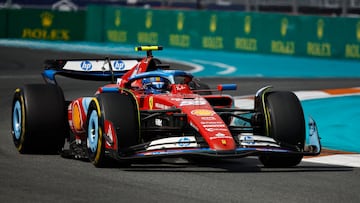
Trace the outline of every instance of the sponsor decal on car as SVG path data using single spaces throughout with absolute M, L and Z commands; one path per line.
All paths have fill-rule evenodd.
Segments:
M 212 124 L 210 125 L 203 125 L 203 127 L 207 128 L 211 127 L 209 128 L 224 128 L 227 126 L 224 124 Z
M 151 97 L 153 96 L 149 97 L 149 109 L 152 110 L 153 108 L 153 103 L 154 105 L 153 101 L 153 97 Z
M 215 135 L 215 136 L 220 137 L 225 137 L 226 135 L 222 133 L 218 133 L 216 134 Z
M 196 147 L 197 147 L 197 145 L 195 137 L 189 136 L 185 136 L 187 137 L 178 137 L 164 138 L 157 140 L 151 141 L 148 147 L 147 146 L 147 150 L 160 150 L 175 148 Z
M 209 121 L 216 120 L 216 118 L 214 117 L 201 117 L 201 120 Z
M 212 125 L 223 124 L 223 122 L 219 121 L 201 121 L 200 124 L 205 125 Z M 212 116 L 211 118 L 213 118 Z
M 82 132 L 84 131 L 83 126 L 83 116 L 81 112 L 81 108 L 78 100 L 74 101 L 76 102 L 73 102 L 71 110 L 72 110 L 72 119 L 71 117 L 73 127 L 76 132 Z
M 186 137 L 181 137 L 178 141 L 178 145 L 181 147 L 186 147 L 190 146 L 191 141 L 190 138 Z
M 227 132 L 228 130 L 229 129 L 221 128 L 205 128 L 205 130 L 209 132 L 220 131 Z
M 255 144 L 255 141 L 253 137 L 251 136 L 244 136 L 243 135 L 242 140 L 243 138 L 242 143 L 249 145 L 251 145 Z
M 104 136 L 107 149 L 108 148 L 114 148 L 116 147 L 114 138 L 115 138 L 116 134 L 115 136 L 115 130 L 111 122 L 107 120 L 105 120 L 104 123 L 105 128 L 104 126 L 105 131 Z
M 154 106 L 156 108 L 160 109 L 164 109 L 165 110 L 166 109 L 170 109 L 171 107 L 167 105 L 159 103 L 155 103 Z
M 82 61 L 80 64 L 81 69 L 85 71 L 90 71 L 92 68 L 92 63 L 90 61 L 86 60 L 87 61 Z
M 175 101 L 179 102 L 183 100 L 182 98 L 170 98 L 171 101 Z
M 187 88 L 183 85 L 178 85 L 178 84 L 175 86 L 177 91 L 182 91 L 183 90 Z
M 257 135 L 254 135 L 250 133 L 241 133 L 238 137 L 241 145 L 246 146 L 252 146 L 250 147 L 259 146 L 265 146 L 270 147 L 268 146 L 275 147 L 280 147 L 274 139 L 269 137 Z
M 89 104 L 91 100 L 91 97 L 86 97 L 78 99 L 74 101 L 73 101 L 71 105 L 69 105 L 69 113 L 70 111 L 69 117 L 71 121 L 72 121 L 70 126 L 74 131 L 78 133 L 82 133 L 85 132 L 84 124 L 86 123 L 87 113 Z
M 137 60 L 113 60 L 109 62 L 108 61 L 98 60 L 70 60 L 68 61 L 67 61 L 63 68 L 64 70 L 79 71 L 110 71 L 110 64 L 112 64 L 113 71 L 122 71 L 129 70 L 137 64 Z
M 116 60 L 115 62 L 114 60 L 113 66 L 115 70 L 124 70 L 125 68 L 125 63 L 121 60 Z
M 217 114 L 213 111 L 208 109 L 194 109 L 196 110 L 192 110 L 191 113 L 193 115 L 202 117 L 203 116 L 214 116 L 212 115 Z
M 200 98 L 188 99 L 183 99 L 180 104 L 180 106 L 186 106 L 199 105 L 203 105 L 207 104 L 207 102 L 204 98 L 198 97 Z
M 155 121 L 155 125 L 161 127 L 163 126 L 162 121 L 161 119 L 156 118 Z
M 210 137 L 210 140 L 217 139 L 224 139 L 222 140 L 227 139 L 232 139 L 233 137 L 219 132 L 217 133 L 212 137 Z

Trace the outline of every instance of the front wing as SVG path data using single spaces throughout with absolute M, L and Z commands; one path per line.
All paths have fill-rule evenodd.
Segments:
M 191 136 L 181 137 L 172 137 L 159 139 L 142 145 L 135 146 L 125 154 L 115 157 L 120 160 L 134 160 L 148 158 L 157 158 L 180 157 L 186 158 L 187 157 L 194 157 L 198 156 L 220 158 L 240 158 L 250 156 L 257 156 L 265 154 L 300 154 L 306 156 L 315 156 L 320 154 L 321 150 L 321 146 L 320 139 L 315 121 L 310 118 L 309 123 L 309 135 L 308 139 L 309 144 L 305 146 L 303 151 L 299 151 L 283 148 L 274 140 L 271 138 L 263 136 L 245 135 L 239 135 L 239 145 L 236 149 L 224 151 L 214 150 L 207 147 L 200 147 L 195 138 Z

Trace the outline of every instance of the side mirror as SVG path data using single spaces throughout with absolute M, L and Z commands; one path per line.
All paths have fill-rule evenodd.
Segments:
M 233 90 L 237 90 L 237 85 L 235 84 L 219 84 L 217 87 L 218 91 Z

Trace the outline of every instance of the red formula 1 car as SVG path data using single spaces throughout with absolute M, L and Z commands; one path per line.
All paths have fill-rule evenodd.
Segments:
M 275 167 L 290 167 L 299 164 L 305 155 L 317 155 L 322 151 L 315 122 L 310 118 L 309 140 L 305 136 L 305 122 L 302 107 L 298 99 L 292 92 L 272 91 L 270 86 L 259 89 L 255 96 L 255 104 L 253 109 L 241 109 L 234 107 L 234 101 L 231 96 L 222 94 L 222 91 L 236 89 L 236 85 L 231 84 L 219 85 L 216 91 L 194 79 L 191 74 L 180 70 L 170 70 L 168 66 L 152 56 L 152 51 L 163 49 L 158 46 L 142 46 L 135 49 L 139 51 L 146 51 L 148 55 L 144 59 L 88 60 L 54 60 L 48 63 L 42 74 L 47 84 L 27 85 L 15 91 L 12 106 L 12 133 L 14 144 L 20 153 L 41 153 L 58 152 L 80 158 L 88 158 L 95 166 L 100 167 L 115 161 L 127 163 L 143 159 L 174 157 L 191 158 L 204 157 L 227 158 L 237 158 L 257 155 L 264 166 Z M 55 78 L 55 74 L 73 78 L 112 82 L 98 88 L 95 94 L 70 101 L 65 100 L 64 95 Z

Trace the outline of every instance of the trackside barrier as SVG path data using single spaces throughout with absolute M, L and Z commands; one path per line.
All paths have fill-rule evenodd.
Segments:
M 56 40 L 65 41 L 84 40 L 85 32 L 85 11 L 69 12 L 62 12 L 49 10 L 33 9 L 21 9 L 17 10 L 7 10 L 7 20 L 8 24 L 7 29 L 7 37 L 10 38 L 34 39 L 43 40 Z
M 91 32 L 89 40 L 102 40 L 108 42 L 139 44 L 160 44 L 166 46 L 190 49 L 205 49 L 229 51 L 236 51 L 254 53 L 279 54 L 285 55 L 330 58 L 360 59 L 360 18 L 349 18 L 314 16 L 295 16 L 280 14 L 272 14 L 237 12 L 173 10 L 162 10 L 120 7 L 105 7 L 101 9 L 97 6 L 91 6 L 87 15 L 88 20 L 103 16 L 104 20 L 96 25 L 96 30 L 88 28 L 87 32 Z M 99 29 L 102 25 L 104 29 Z
M 105 7 L 101 6 L 91 6 L 87 8 L 86 17 L 86 28 L 85 39 L 88 41 L 103 42 L 104 40 L 104 30 L 103 32 L 105 20 L 104 17 L 104 13 Z
M 0 9 L 0 38 L 13 38 L 70 41 L 84 41 L 124 43 L 136 45 L 160 44 L 166 47 L 174 47 L 188 49 L 204 49 L 253 53 L 277 54 L 295 56 L 346 59 L 360 60 L 360 18 L 351 18 L 316 16 L 297 16 L 281 14 L 212 11 L 178 10 L 168 10 L 122 7 L 93 5 L 88 7 L 87 11 L 68 12 L 34 9 L 28 9 L 12 10 Z
M 0 38 L 6 38 L 7 36 L 7 10 L 1 10 L 0 8 Z

